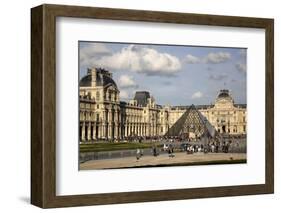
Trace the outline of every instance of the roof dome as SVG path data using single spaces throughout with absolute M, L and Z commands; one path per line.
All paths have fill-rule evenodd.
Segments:
M 218 98 L 231 98 L 230 93 L 229 95 L 229 90 L 220 90 L 220 92 L 218 96 Z
M 218 108 L 223 108 L 227 106 L 228 108 L 229 106 L 234 104 L 234 101 L 229 92 L 229 90 L 223 89 L 225 90 L 220 90 L 220 91 L 215 102 L 215 107 Z
M 117 89 L 117 86 L 115 82 L 107 71 L 101 69 L 97 69 L 96 78 L 96 86 L 105 86 L 109 84 L 111 84 L 115 86 Z M 88 74 L 81 79 L 79 85 L 85 87 L 91 87 L 92 77 L 93 79 L 93 74 L 89 72 L 88 73 Z

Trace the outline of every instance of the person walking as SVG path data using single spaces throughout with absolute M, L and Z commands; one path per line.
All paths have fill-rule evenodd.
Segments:
M 219 143 L 220 142 L 216 141 L 215 146 L 215 152 L 218 153 L 219 151 Z
M 168 154 L 169 158 L 172 157 L 174 157 L 173 152 L 173 148 L 171 144 L 170 144 L 168 148 Z
M 138 162 L 141 156 L 141 150 L 138 148 L 136 151 L 136 159 Z

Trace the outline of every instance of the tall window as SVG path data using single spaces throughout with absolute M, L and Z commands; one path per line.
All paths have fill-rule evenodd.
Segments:
M 96 93 L 96 100 L 99 101 L 100 99 L 100 92 L 98 90 Z
M 110 102 L 111 100 L 111 94 L 112 96 L 111 91 L 109 91 L 109 93 L 108 98 Z
M 117 101 L 117 92 L 114 92 L 114 96 L 112 97 L 114 97 L 114 101 Z
M 109 119 L 109 114 L 107 110 L 105 112 L 105 120 L 108 121 Z

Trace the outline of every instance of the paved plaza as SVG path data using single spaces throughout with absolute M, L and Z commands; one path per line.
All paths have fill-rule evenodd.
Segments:
M 113 159 L 97 160 L 91 160 L 80 164 L 80 170 L 103 169 L 128 168 L 142 167 L 165 166 L 170 166 L 191 165 L 208 164 L 231 163 L 237 163 L 246 162 L 246 153 L 209 153 L 205 154 L 203 153 L 187 154 L 184 152 L 179 153 L 175 153 L 173 158 L 168 156 L 170 155 L 163 154 L 156 157 L 152 156 L 144 156 L 137 160 L 136 157 L 130 157 Z

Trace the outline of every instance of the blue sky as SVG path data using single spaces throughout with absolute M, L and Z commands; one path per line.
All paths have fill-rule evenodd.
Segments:
M 220 89 L 229 89 L 236 103 L 246 103 L 246 74 L 247 50 L 243 48 L 209 47 L 191 46 L 161 45 L 118 43 L 94 42 L 85 42 L 79 41 L 80 59 L 80 79 L 86 74 L 87 68 L 100 67 L 107 69 L 113 73 L 113 77 L 120 91 L 120 99 L 126 101 L 133 98 L 136 91 L 149 91 L 158 104 L 180 105 L 201 104 L 208 104 L 213 103 Z

